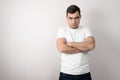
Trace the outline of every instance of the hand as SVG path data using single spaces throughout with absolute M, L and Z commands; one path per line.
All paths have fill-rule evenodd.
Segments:
M 67 42 L 67 45 L 71 47 L 72 47 L 72 43 L 71 42 Z

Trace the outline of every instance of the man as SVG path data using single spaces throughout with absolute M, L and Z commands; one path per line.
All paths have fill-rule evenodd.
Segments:
M 58 50 L 61 54 L 61 70 L 59 80 L 92 80 L 91 78 L 90 69 L 89 71 L 88 56 L 88 51 L 90 51 L 94 49 L 95 45 L 95 40 L 93 36 L 91 35 L 90 31 L 87 27 L 79 26 L 80 21 L 81 17 L 81 12 L 79 7 L 75 5 L 72 5 L 68 7 L 66 11 L 66 17 L 68 24 L 68 26 L 60 28 L 58 31 L 57 36 L 57 46 Z

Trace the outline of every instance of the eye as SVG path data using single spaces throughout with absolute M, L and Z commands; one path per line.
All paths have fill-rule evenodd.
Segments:
M 68 18 L 71 20 L 74 18 L 70 17 Z
M 79 17 L 75 17 L 75 19 L 79 19 Z

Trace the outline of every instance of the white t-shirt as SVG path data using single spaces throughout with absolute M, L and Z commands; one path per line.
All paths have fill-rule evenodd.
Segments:
M 76 75 L 84 74 L 90 72 L 89 69 L 88 58 L 88 54 L 83 52 L 82 52 L 75 54 L 71 54 L 61 53 L 61 72 L 69 74 Z M 86 27 L 84 27 L 80 26 L 80 27 L 76 29 L 72 29 L 68 27 L 63 27 L 59 29 L 57 34 L 57 38 L 64 38 L 68 41 L 66 42 L 80 42 L 85 41 L 83 40 L 89 36 L 92 36 L 90 30 Z

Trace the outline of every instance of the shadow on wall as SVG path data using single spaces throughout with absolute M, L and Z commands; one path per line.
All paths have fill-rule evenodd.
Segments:
M 111 34 L 114 33 L 110 31 L 113 31 L 108 28 L 113 26 L 111 25 L 112 26 L 108 26 L 109 21 L 106 16 L 108 15 L 99 11 L 95 11 L 93 12 L 90 15 L 89 14 L 91 22 L 90 20 L 89 23 L 91 27 L 92 25 L 91 29 L 96 40 L 96 47 L 94 51 L 93 50 L 94 54 L 90 55 L 90 59 L 91 59 L 90 61 L 92 74 L 93 80 L 119 80 L 120 78 L 118 74 L 120 74 L 118 71 L 120 71 L 119 66 L 120 68 L 120 63 L 117 62 L 120 61 L 120 57 L 119 59 L 120 53 L 119 55 L 120 50 L 119 49 L 120 45 L 119 40 L 120 42 L 120 38 Z M 114 28 L 113 29 L 114 31 Z

